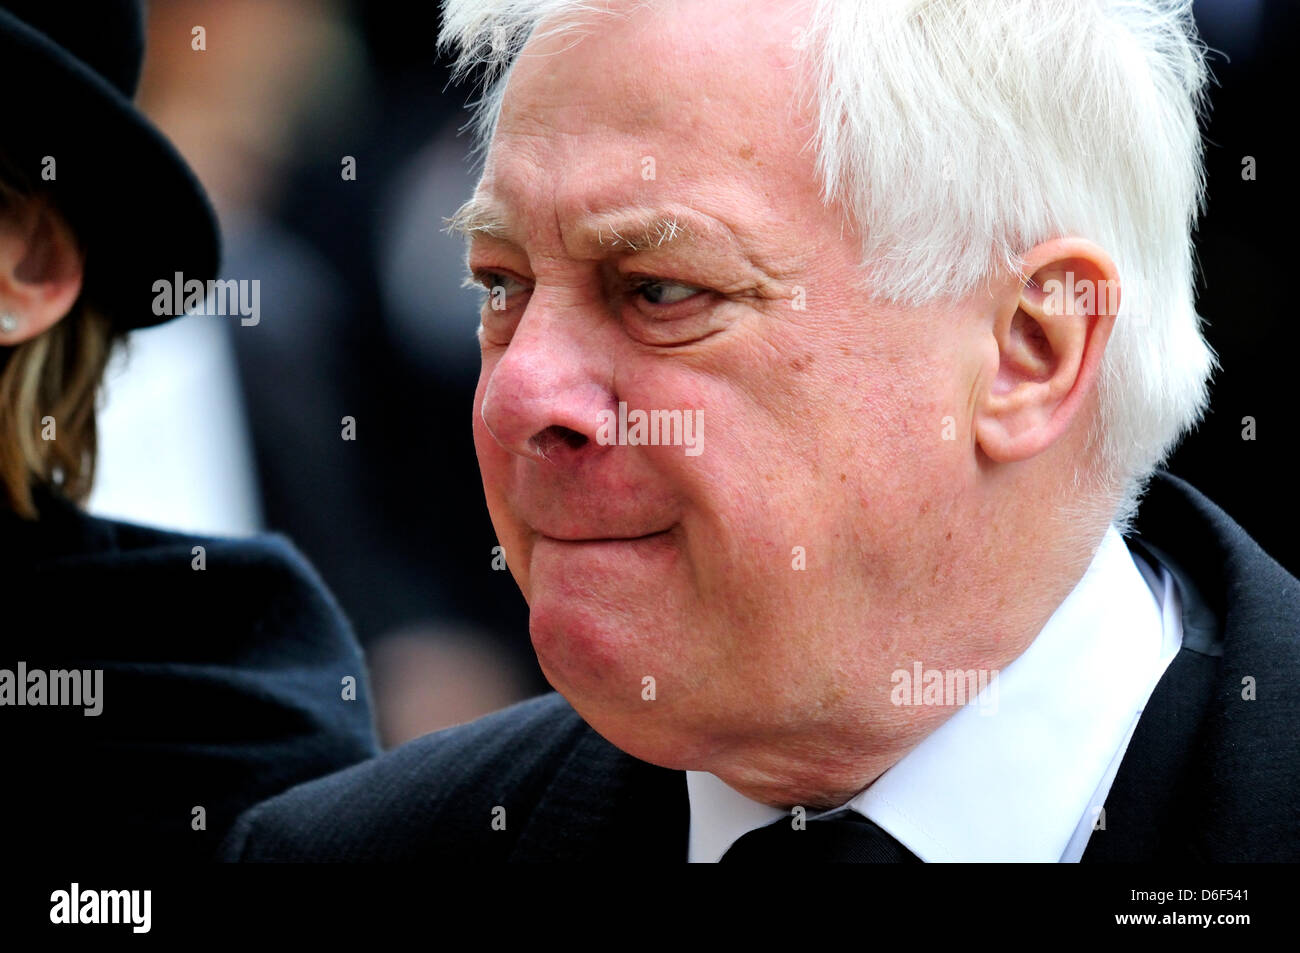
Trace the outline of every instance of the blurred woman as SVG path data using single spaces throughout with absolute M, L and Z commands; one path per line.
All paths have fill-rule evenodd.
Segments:
M 7 821 L 7 843 L 36 857 L 207 859 L 239 811 L 263 798 L 376 753 L 364 665 L 351 631 L 315 573 L 285 539 L 272 536 L 240 541 L 192 537 L 93 518 L 80 509 L 92 485 L 96 453 L 95 400 L 107 360 L 124 332 L 170 319 L 174 287 L 216 278 L 219 253 L 217 224 L 204 192 L 175 150 L 132 105 L 143 55 L 142 11 L 134 0 L 0 0 L 0 76 L 7 110 L 0 124 L 0 595 L 0 736 L 8 762 L 0 797 Z

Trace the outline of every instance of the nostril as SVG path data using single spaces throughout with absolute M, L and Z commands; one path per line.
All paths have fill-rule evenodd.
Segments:
M 559 427 L 560 436 L 571 449 L 580 449 L 588 442 L 588 438 L 580 432 L 567 428 Z
M 587 437 L 573 429 L 557 425 L 553 425 L 540 432 L 531 439 L 531 443 L 537 455 L 546 458 L 563 446 L 576 450 L 584 446 L 588 441 Z

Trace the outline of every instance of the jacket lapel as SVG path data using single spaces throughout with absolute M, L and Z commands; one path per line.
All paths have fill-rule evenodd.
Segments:
M 1218 666 L 1212 658 L 1183 647 L 1170 664 L 1147 703 L 1104 804 L 1104 824 L 1093 831 L 1081 862 L 1127 862 L 1169 859 L 1169 853 L 1180 854 L 1178 832 L 1188 833 L 1187 811 L 1191 808 L 1183 789 L 1189 775 L 1194 777 L 1197 764 L 1196 740 L 1205 717 Z

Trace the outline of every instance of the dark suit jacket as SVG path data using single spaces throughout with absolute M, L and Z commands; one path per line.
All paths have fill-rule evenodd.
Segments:
M 378 754 L 361 651 L 338 607 L 302 556 L 281 537 L 229 540 L 192 537 L 93 518 L 51 493 L 37 496 L 42 518 L 34 523 L 0 511 L 0 670 L 102 670 L 102 713 L 88 718 L 79 707 L 0 705 L 0 740 L 6 760 L 0 799 L 8 856 L 59 860 L 210 860 L 237 815 L 261 799 Z M 343 700 L 343 677 L 357 678 L 357 701 Z M 193 569 L 193 546 L 205 546 L 206 569 Z M 204 808 L 204 828 L 196 831 L 193 808 Z
M 1297 812 L 1300 722 L 1300 585 L 1216 506 L 1180 479 L 1161 473 L 1154 480 L 1130 544 L 1143 547 L 1173 570 L 1184 598 L 1184 646 L 1159 683 L 1139 723 L 1106 803 L 1105 829 L 1094 831 L 1084 861 L 1206 860 L 1300 860 L 1300 816 Z M 686 858 L 689 810 L 684 773 L 654 766 L 624 754 L 593 731 L 560 696 L 550 693 L 473 722 L 418 739 L 380 757 L 289 791 L 249 811 L 238 821 L 222 852 L 228 860 L 395 861 L 421 860 L 520 861 L 651 859 L 680 862 Z M 1256 680 L 1256 700 L 1243 699 L 1243 678 Z M 493 829 L 494 808 L 504 808 L 505 830 Z

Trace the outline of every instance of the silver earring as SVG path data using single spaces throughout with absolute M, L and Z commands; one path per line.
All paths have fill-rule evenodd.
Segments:
M 8 334 L 17 331 L 19 326 L 19 319 L 15 315 L 7 313 L 0 313 L 0 333 Z

